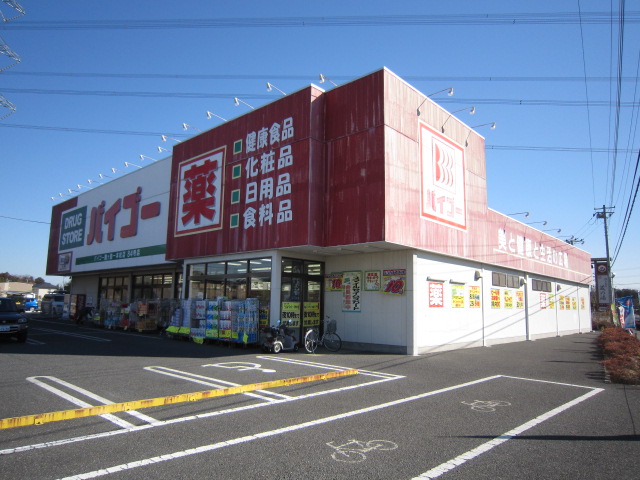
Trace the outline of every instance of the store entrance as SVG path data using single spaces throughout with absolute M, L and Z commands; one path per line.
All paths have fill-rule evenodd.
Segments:
M 286 258 L 282 258 L 281 287 L 281 319 L 288 322 L 290 328 L 294 330 L 294 335 L 298 342 L 302 342 L 304 335 L 308 327 L 320 327 L 323 309 L 323 286 L 324 266 L 323 262 Z

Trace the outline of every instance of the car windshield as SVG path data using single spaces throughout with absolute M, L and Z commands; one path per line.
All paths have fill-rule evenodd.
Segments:
M 0 312 L 16 312 L 17 310 L 15 304 L 12 300 L 4 298 L 0 298 Z

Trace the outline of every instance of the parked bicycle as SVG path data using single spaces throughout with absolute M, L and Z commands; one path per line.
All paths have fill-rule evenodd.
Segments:
M 341 349 L 342 343 L 341 339 L 336 332 L 336 320 L 327 317 L 323 334 L 320 337 L 319 330 L 317 327 L 310 328 L 305 334 L 304 343 L 305 348 L 308 353 L 314 353 L 320 344 L 330 351 L 335 352 Z

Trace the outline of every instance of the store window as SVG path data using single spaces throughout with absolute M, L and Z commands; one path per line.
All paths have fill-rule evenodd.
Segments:
M 129 276 L 119 276 L 117 277 L 101 277 L 99 283 L 99 297 L 101 300 L 105 300 L 117 302 L 127 302 L 129 294 Z
M 260 305 L 268 305 L 270 299 L 272 258 L 256 258 L 252 259 L 233 260 L 220 262 L 209 262 L 189 265 L 188 271 L 189 279 L 189 287 L 188 298 L 212 299 L 223 296 L 233 300 L 242 300 L 248 298 L 260 298 Z
M 493 286 L 513 288 L 520 288 L 520 277 L 516 275 L 504 274 L 505 273 L 492 272 L 492 284 Z
M 290 326 L 296 330 L 295 337 L 302 338 L 307 327 L 321 327 L 322 296 L 324 267 L 323 262 L 308 261 L 297 259 L 283 258 L 282 263 L 281 300 L 281 317 L 289 322 Z
M 551 282 L 549 281 L 545 281 L 534 279 L 532 281 L 532 290 L 535 291 L 550 292 L 552 291 Z
M 143 300 L 166 299 L 175 298 L 174 289 L 174 274 L 169 273 L 165 273 L 157 274 L 135 275 L 133 279 L 132 300 Z

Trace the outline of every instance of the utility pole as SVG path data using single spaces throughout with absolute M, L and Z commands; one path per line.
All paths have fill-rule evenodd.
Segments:
M 614 212 L 615 207 L 607 207 L 603 204 L 602 209 L 593 209 L 596 210 L 595 216 L 604 220 L 604 228 L 606 252 L 607 278 L 607 284 L 606 288 L 609 293 L 609 298 L 611 299 L 611 303 L 614 305 L 615 301 L 612 281 L 611 262 L 609 246 L 608 229 L 608 224 L 607 220 Z M 613 311 L 611 311 L 611 315 L 613 315 Z

